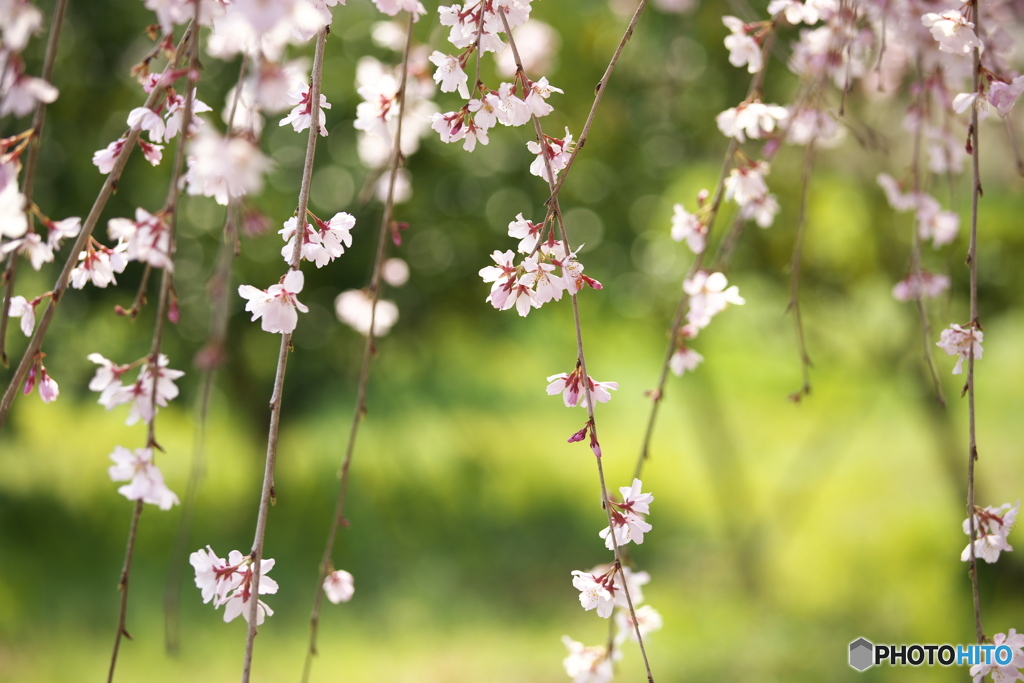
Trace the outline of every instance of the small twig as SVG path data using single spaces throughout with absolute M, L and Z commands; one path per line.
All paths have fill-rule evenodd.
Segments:
M 159 360 L 169 305 L 173 278 L 173 261 L 175 249 L 176 216 L 177 202 L 180 192 L 179 182 L 184 164 L 187 135 L 190 126 L 193 107 L 193 92 L 198 59 L 198 41 L 191 41 L 189 52 L 189 76 L 183 111 L 183 123 L 176 149 L 167 196 L 163 212 L 166 218 L 168 235 L 168 250 L 167 257 L 170 263 L 163 269 L 151 348 L 147 362 L 152 384 L 150 400 L 150 416 L 147 432 L 146 449 L 161 449 L 156 438 L 156 419 L 160 366 Z M 121 599 L 118 624 L 108 677 L 108 683 L 113 680 L 121 637 L 126 635 L 127 589 L 135 539 L 143 506 L 142 500 L 137 500 L 134 509 L 124 567 L 121 578 Z M 150 270 L 147 263 L 146 276 Z
M 800 284 L 802 253 L 807 221 L 806 209 L 812 171 L 814 163 L 815 139 L 812 139 L 808 144 L 803 171 L 801 197 L 790 266 L 790 300 L 787 308 L 792 312 L 802 372 L 802 387 L 790 396 L 791 401 L 798 402 L 805 396 L 810 394 L 811 388 L 809 372 L 813 364 L 807 352 L 800 305 Z
M 975 463 L 978 457 L 976 435 L 975 368 L 974 346 L 972 342 L 969 346 L 968 357 L 967 384 L 969 412 L 968 494 L 967 507 L 969 523 L 970 552 L 969 573 L 971 577 L 976 637 L 979 644 L 984 641 L 975 548 Z M 975 329 L 979 329 L 977 244 L 978 212 L 979 200 L 982 192 L 979 163 L 979 143 L 978 108 L 972 107 L 971 114 L 972 170 L 973 174 L 970 241 L 968 256 L 970 275 L 970 323 Z M 980 92 L 981 67 L 980 49 L 976 46 L 973 51 L 973 92 Z M 978 0 L 969 0 L 977 35 L 981 36 Z
M 652 403 L 634 472 L 634 478 L 640 478 L 645 463 L 650 457 L 650 447 L 661 403 L 663 399 L 670 366 L 670 361 L 678 345 L 681 324 L 689 302 L 689 297 L 684 291 L 679 300 L 668 331 L 669 342 L 660 368 L 657 386 L 651 393 Z M 713 232 L 724 197 L 724 186 L 735 157 L 739 144 L 736 138 L 731 138 L 727 149 L 706 222 L 708 242 Z M 773 24 L 762 45 L 762 69 L 753 76 L 747 95 L 747 100 L 761 91 L 767 66 L 767 56 L 772 49 L 775 38 L 775 25 Z M 704 252 L 696 255 L 684 279 L 688 279 L 703 267 Z M 717 257 L 714 261 L 716 271 L 722 268 Z
M 271 500 L 274 496 L 274 475 L 276 464 L 283 388 L 289 350 L 291 345 L 292 333 L 286 331 L 282 336 L 278 357 L 274 386 L 269 406 L 270 420 L 265 467 L 254 540 L 251 553 L 253 574 L 248 615 L 248 625 L 242 677 L 242 683 L 248 683 L 250 678 L 254 640 L 256 635 L 259 601 L 259 586 L 267 519 Z M 315 152 L 319 132 L 320 100 L 324 53 L 329 27 L 324 27 L 318 32 L 310 87 L 311 117 L 297 210 L 297 223 L 295 244 L 289 264 L 290 270 L 299 270 Z
M 25 208 L 30 214 L 34 188 L 35 173 L 41 146 L 41 138 L 48 102 L 39 99 L 33 118 L 32 127 L 32 141 L 29 147 L 26 161 L 22 192 L 25 198 Z M 0 309 L 0 363 L 7 367 L 6 335 L 9 322 L 9 312 L 15 284 L 19 252 L 15 250 L 9 256 L 3 276 L 4 292 Z M 67 0 L 57 0 L 52 18 L 41 77 L 46 83 L 51 81 L 55 63 Z M 31 226 L 32 216 L 28 216 Z M 0 71 L 0 75 L 4 73 L 5 69 Z
M 921 336 L 924 358 L 931 380 L 936 399 L 940 406 L 946 406 L 939 376 L 934 363 L 932 352 L 931 329 L 923 296 L 921 258 L 921 239 L 920 232 L 915 222 L 912 221 L 911 278 L 915 285 L 915 303 L 921 328 Z M 916 197 L 921 193 L 920 160 L 922 131 L 924 126 L 924 113 L 928 95 L 932 91 L 928 88 L 921 88 L 918 104 L 918 113 L 921 119 L 915 132 L 913 147 L 912 168 L 913 191 Z M 920 64 L 918 64 L 918 73 L 923 77 Z
M 406 42 L 402 61 L 400 82 L 396 97 L 399 107 L 390 163 L 388 191 L 381 220 L 375 259 L 370 283 L 371 309 L 370 325 L 366 337 L 357 391 L 357 398 L 339 476 L 339 487 L 334 514 L 329 529 L 319 570 L 313 607 L 310 618 L 310 641 L 306 656 L 302 678 L 303 683 L 308 682 L 314 657 L 318 654 L 316 645 L 318 636 L 319 617 L 324 595 L 323 585 L 332 565 L 333 550 L 339 528 L 348 525 L 344 515 L 350 471 L 359 425 L 366 411 L 366 401 L 372 357 L 376 354 L 375 339 L 376 307 L 379 299 L 382 266 L 387 244 L 387 238 L 393 217 L 394 195 L 398 171 L 402 160 L 401 143 L 407 81 L 415 15 L 410 13 L 408 18 Z
M 107 679 L 107 683 L 111 683 L 113 680 L 122 637 L 132 638 L 126 629 L 127 603 L 130 573 L 131 566 L 138 525 L 143 510 L 143 500 L 136 500 L 133 510 L 124 561 L 118 586 L 121 595 L 120 599 L 118 623 Z
M 69 285 L 71 272 L 78 263 L 78 257 L 84 249 L 106 204 L 113 192 L 140 135 L 141 130 L 131 130 L 126 137 L 123 148 L 106 178 L 73 246 L 54 287 L 51 302 L 40 320 L 0 402 L 0 430 L 4 426 L 12 405 L 19 392 L 20 386 L 39 353 L 55 312 Z M 186 48 L 193 40 L 194 33 L 190 24 L 179 43 L 174 58 L 165 69 L 164 74 L 170 74 Z M 169 83 L 162 87 L 153 89 L 143 106 L 152 107 L 165 93 Z
M 605 480 L 601 454 L 595 453 L 603 506 L 606 514 L 615 561 L 615 567 L 621 578 L 622 586 L 634 627 L 649 683 L 655 683 L 625 575 L 611 511 L 611 502 Z M 594 408 L 584 350 L 582 330 L 577 292 L 570 292 L 577 347 L 577 359 L 583 378 L 582 382 L 589 422 L 592 443 L 599 444 Z M 531 115 L 535 131 L 547 172 L 549 188 L 551 193 L 548 203 L 549 213 L 553 216 L 566 252 L 571 250 L 558 200 L 558 188 L 550 158 L 544 151 L 546 143 L 540 121 L 536 115 Z M 646 4 L 646 0 L 640 0 L 638 7 L 613 57 L 602 83 L 609 77 L 623 46 L 627 42 L 640 15 Z M 505 14 L 499 11 L 519 74 L 524 74 L 522 62 Z M 588 121 L 592 120 L 604 88 L 599 87 Z

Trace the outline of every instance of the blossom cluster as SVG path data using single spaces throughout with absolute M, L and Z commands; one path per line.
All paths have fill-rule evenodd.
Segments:
M 585 286 L 599 290 L 604 287 L 600 282 L 582 273 L 585 267 L 578 261 L 576 251 L 570 250 L 563 241 L 554 239 L 553 231 L 549 231 L 547 239 L 540 241 L 544 223 L 537 224 L 524 218 L 521 213 L 508 226 L 508 236 L 521 239 L 516 250 L 525 256 L 516 264 L 516 254 L 510 250 L 492 252 L 491 257 L 495 265 L 482 268 L 478 273 L 485 283 L 491 283 L 491 290 L 485 300 L 498 310 L 516 309 L 520 316 L 527 316 L 531 309 L 540 307 L 547 302 L 560 300 L 564 291 L 574 296 Z
M 1020 504 L 1019 499 L 1014 505 L 1007 503 L 995 508 L 991 507 L 981 508 L 976 506 L 973 517 L 974 537 L 973 544 L 975 557 L 983 559 L 988 563 L 993 563 L 997 561 L 1001 552 L 1013 550 L 1007 541 L 1007 535 L 1012 530 L 1019 512 Z M 964 519 L 963 526 L 964 533 L 971 536 L 972 519 Z M 969 561 L 971 554 L 971 542 L 961 554 L 961 561 Z
M 226 560 L 218 557 L 209 545 L 190 554 L 189 561 L 195 572 L 195 584 L 201 591 L 204 604 L 212 602 L 215 609 L 224 606 L 224 621 L 229 622 L 240 615 L 248 622 L 251 602 L 253 598 L 254 561 L 251 555 L 245 557 L 239 550 L 232 550 Z M 275 559 L 260 559 L 258 595 L 275 594 L 278 590 L 278 583 L 265 575 L 275 566 Z M 265 602 L 257 598 L 257 625 L 262 624 L 266 616 L 271 616 L 274 612 Z
M 485 146 L 489 143 L 488 131 L 498 124 L 511 127 L 523 126 L 534 118 L 547 116 L 554 109 L 547 101 L 553 93 L 563 93 L 543 76 L 534 81 L 518 68 L 511 82 L 502 82 L 493 89 L 478 80 L 470 89 L 465 69 L 471 55 L 478 51 L 477 59 L 487 52 L 501 53 L 507 48 L 501 37 L 506 31 L 526 24 L 530 17 L 531 0 L 475 0 L 463 5 L 439 6 L 440 24 L 450 27 L 449 42 L 460 51 L 455 56 L 436 50 L 429 58 L 436 67 L 433 77 L 443 92 L 457 92 L 465 102 L 459 109 L 432 115 L 432 127 L 446 143 L 462 141 L 465 150 L 472 152 L 478 143 Z M 535 158 L 530 171 L 550 183 L 567 162 L 573 150 L 573 137 L 566 128 L 565 137 L 560 139 L 544 135 L 538 140 L 529 141 L 526 145 Z

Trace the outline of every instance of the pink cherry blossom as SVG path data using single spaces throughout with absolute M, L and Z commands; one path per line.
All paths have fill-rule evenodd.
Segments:
M 931 31 L 932 35 L 939 43 L 939 50 L 958 55 L 968 55 L 976 48 L 981 51 L 984 46 L 974 32 L 974 23 L 968 21 L 960 11 L 955 9 L 950 9 L 941 13 L 926 13 L 921 18 L 922 24 Z
M 263 176 L 272 166 L 271 160 L 265 156 L 248 140 L 238 137 L 224 138 L 216 133 L 203 130 L 192 140 L 186 176 L 186 189 L 189 194 L 214 197 L 218 204 L 227 205 L 229 198 L 236 198 L 252 193 L 258 193 L 262 188 Z
M 749 73 L 753 74 L 761 71 L 763 60 L 760 47 L 756 40 L 747 33 L 746 25 L 739 19 L 733 16 L 724 16 L 722 20 L 725 25 L 731 32 L 724 40 L 725 47 L 729 50 L 729 60 L 732 65 L 738 67 L 746 65 Z
M 115 273 L 123 272 L 128 262 L 125 253 L 125 247 L 121 246 L 114 249 L 103 247 L 96 249 L 90 248 L 80 253 L 79 258 L 80 263 L 71 271 L 71 287 L 78 289 L 82 289 L 88 281 L 97 287 L 104 288 L 112 283 L 116 285 Z
M 963 363 L 973 351 L 974 360 L 981 360 L 983 351 L 982 345 L 984 334 L 982 330 L 970 325 L 965 328 L 957 324 L 951 324 L 949 328 L 943 330 L 940 336 L 940 341 L 935 344 L 951 356 L 955 355 L 959 357 L 951 374 L 961 374 Z
M 1012 628 L 1005 634 L 999 633 L 992 637 L 992 647 L 1006 646 L 1010 648 L 1013 656 L 1009 664 L 999 665 L 990 654 L 988 663 L 972 665 L 968 673 L 973 677 L 973 683 L 980 683 L 991 673 L 993 683 L 1010 683 L 1024 678 L 1020 670 L 1024 665 L 1024 634 L 1018 633 Z
M 338 319 L 364 336 L 368 336 L 371 326 L 371 314 L 373 318 L 374 337 L 381 337 L 386 335 L 397 321 L 399 317 L 399 311 L 397 305 L 391 301 L 378 299 L 375 314 L 374 307 L 371 299 L 364 290 L 349 290 L 339 294 L 335 301 L 335 311 Z
M 922 298 L 936 298 L 949 288 L 950 282 L 949 276 L 922 271 L 917 275 L 912 273 L 895 285 L 893 289 L 893 296 L 897 301 L 906 302 Z
M 688 371 L 694 371 L 699 364 L 704 360 L 703 356 L 695 350 L 685 347 L 676 349 L 669 361 L 669 369 L 677 376 L 681 376 Z
M 1001 552 L 1014 550 L 1007 542 L 1007 535 L 1012 530 L 1019 512 L 1020 503 L 1019 499 L 1014 505 L 1007 503 L 996 508 L 992 507 L 980 508 L 975 506 L 974 523 L 975 540 L 973 542 L 975 556 L 984 560 L 988 563 L 993 563 L 997 561 Z M 971 544 L 968 545 L 961 554 L 961 561 L 969 561 L 971 553 Z M 971 535 L 971 521 L 969 517 L 964 521 L 962 526 L 965 534 Z
M 624 502 L 618 503 L 609 500 L 614 534 L 614 545 L 611 531 L 612 527 L 606 527 L 598 535 L 605 540 L 607 549 L 613 549 L 615 545 L 625 545 L 631 541 L 642 545 L 645 533 L 651 530 L 651 525 L 646 522 L 644 515 L 649 514 L 649 505 L 654 499 L 650 493 L 641 493 L 642 482 L 638 479 L 634 479 L 631 486 L 619 488 Z
M 238 292 L 241 297 L 248 300 L 246 310 L 253 313 L 252 321 L 262 318 L 262 330 L 273 333 L 290 333 L 294 331 L 298 318 L 297 311 L 308 312 L 308 308 L 296 299 L 296 295 L 303 290 L 304 276 L 300 270 L 289 270 L 280 283 L 263 290 L 247 285 L 239 285 Z
M 618 610 L 615 615 L 618 628 L 615 641 L 620 644 L 628 638 L 636 643 L 637 639 L 636 629 L 639 629 L 642 638 L 648 634 L 660 630 L 664 624 L 661 615 L 651 605 L 643 605 L 635 608 L 635 622 L 628 610 Z
M 463 65 L 459 59 L 435 50 L 430 56 L 430 60 L 437 68 L 433 77 L 435 82 L 439 85 L 442 92 L 453 92 L 457 90 L 462 98 L 468 100 L 470 96 L 467 84 L 468 76 L 463 69 Z
M 683 289 L 690 298 L 688 311 L 686 317 L 689 323 L 699 329 L 706 327 L 713 317 L 725 309 L 728 304 L 741 305 L 746 301 L 739 295 L 737 286 L 729 286 L 725 274 L 718 272 L 699 271 L 683 282 Z
M 342 602 L 347 602 L 352 598 L 354 591 L 353 577 L 349 572 L 342 570 L 337 570 L 328 575 L 323 585 L 324 590 L 328 600 L 334 604 L 338 604 Z
M 280 121 L 279 126 L 291 125 L 296 133 L 309 129 L 312 120 L 311 89 L 310 85 L 306 84 L 299 88 L 288 93 L 288 102 L 295 106 L 286 117 Z M 325 124 L 326 118 L 325 110 L 330 109 L 331 105 L 327 100 L 325 95 L 321 92 L 320 97 L 318 116 L 319 136 L 327 136 L 328 132 Z
M 107 174 L 111 172 L 116 161 L 120 155 L 124 147 L 125 139 L 121 138 L 111 143 L 105 148 L 94 153 L 92 160 L 102 174 Z
M 205 550 L 201 549 L 190 554 L 190 563 L 195 571 L 195 585 L 201 590 L 204 604 L 213 601 L 214 609 L 225 606 L 224 621 L 229 622 L 241 614 L 247 622 L 249 618 L 249 605 L 253 595 L 252 583 L 254 579 L 253 560 L 251 556 L 243 556 L 237 549 L 230 552 L 227 560 L 219 558 L 209 545 Z M 274 567 L 275 559 L 262 559 L 260 565 L 259 595 L 273 594 L 278 591 L 278 583 L 266 575 Z M 262 624 L 266 616 L 273 615 L 273 611 L 263 600 L 258 600 L 257 611 L 257 625 Z
M 43 403 L 50 403 L 57 399 L 59 395 L 59 388 L 57 383 L 53 378 L 49 376 L 45 367 L 40 362 L 39 366 L 40 370 L 39 395 Z
M 9 310 L 9 318 L 21 318 L 20 325 L 22 332 L 27 336 L 31 336 L 35 325 L 35 307 L 22 296 L 14 296 L 10 299 Z
M 671 238 L 677 242 L 686 240 L 687 245 L 694 254 L 703 253 L 706 247 L 707 226 L 703 224 L 699 217 L 686 211 L 682 203 L 676 203 L 673 208 L 674 213 L 671 220 Z
M 607 646 L 601 645 L 588 647 L 564 635 L 562 641 L 569 651 L 568 655 L 563 661 L 563 666 L 568 676 L 573 679 L 573 683 L 610 683 L 613 679 L 615 674 L 613 663 L 621 658 L 622 649 L 617 647 L 612 650 L 612 658 L 608 656 Z
M 548 395 L 562 394 L 565 407 L 574 407 L 578 405 L 587 408 L 588 404 L 582 381 L 582 372 L 578 364 L 572 373 L 552 375 L 547 378 L 549 384 L 547 388 Z M 591 397 L 598 403 L 604 403 L 611 399 L 610 390 L 618 390 L 618 382 L 598 382 L 589 377 L 587 379 Z
M 5 255 L 14 252 L 28 258 L 34 270 L 39 270 L 44 263 L 52 262 L 54 258 L 53 250 L 48 242 L 42 240 L 38 233 L 32 232 L 26 232 L 23 237 L 3 243 L 0 247 L 0 253 Z
M 110 456 L 115 464 L 109 467 L 108 472 L 112 481 L 129 481 L 129 483 L 119 488 L 118 492 L 129 500 L 137 500 L 156 505 L 163 510 L 168 510 L 174 505 L 179 504 L 179 498 L 166 486 L 161 472 L 152 461 L 153 453 L 152 448 L 143 448 L 132 451 L 118 445 Z

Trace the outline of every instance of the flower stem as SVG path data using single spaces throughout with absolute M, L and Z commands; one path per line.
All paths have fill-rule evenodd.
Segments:
M 0 402 L 0 428 L 2 430 L 21 385 L 40 350 L 59 303 L 69 286 L 71 272 L 78 263 L 78 256 L 85 248 L 108 200 L 113 193 L 140 135 L 141 130 L 130 130 L 127 135 L 122 149 L 98 194 L 54 286 L 51 301 L 39 322 Z M 193 25 L 189 25 L 178 45 L 174 57 L 165 69 L 164 74 L 169 76 L 186 49 L 194 39 Z M 170 84 L 153 90 L 142 106 L 151 107 L 163 96 Z
M 402 59 L 400 85 L 395 97 L 399 106 L 390 164 L 388 191 L 381 220 L 375 259 L 369 288 L 371 297 L 371 316 L 364 349 L 357 391 L 357 397 L 345 451 L 340 469 L 339 486 L 335 509 L 329 529 L 319 570 L 310 622 L 310 640 L 303 671 L 302 682 L 308 681 L 314 657 L 318 654 L 316 645 L 318 636 L 319 617 L 324 595 L 322 586 L 331 569 L 333 550 L 339 528 L 348 525 L 344 515 L 352 460 L 360 421 L 366 412 L 366 399 L 372 358 L 376 354 L 375 341 L 376 308 L 380 293 L 381 271 L 387 244 L 387 237 L 393 217 L 394 193 L 398 171 L 402 161 L 401 144 L 407 80 L 415 14 L 409 13 L 406 41 Z
M 41 138 L 47 106 L 47 101 L 39 100 L 33 117 L 32 128 L 32 140 L 27 154 L 22 192 L 25 198 L 26 212 L 31 210 L 34 187 L 35 172 L 41 146 Z M 4 283 L 4 292 L 0 312 L 0 361 L 5 367 L 9 364 L 6 349 L 6 336 L 9 320 L 10 303 L 15 285 L 18 260 L 18 250 L 10 254 L 2 279 Z M 57 0 L 51 22 L 41 78 L 47 82 L 51 81 L 55 63 L 67 0 Z M 28 216 L 31 225 L 32 217 Z
M 274 482 L 283 388 L 289 350 L 291 345 L 292 334 L 286 331 L 282 336 L 278 357 L 274 386 L 269 406 L 270 419 L 264 475 L 255 533 L 251 554 L 253 574 L 250 603 L 248 607 L 248 625 L 242 677 L 242 683 L 248 683 L 250 678 L 254 641 L 257 631 L 259 585 L 267 519 L 271 500 L 275 497 Z M 325 27 L 318 32 L 310 87 L 311 117 L 297 210 L 298 223 L 294 249 L 290 261 L 290 270 L 299 270 L 303 240 L 299 230 L 304 230 L 311 183 L 314 157 L 320 125 L 320 100 L 324 53 L 329 27 Z

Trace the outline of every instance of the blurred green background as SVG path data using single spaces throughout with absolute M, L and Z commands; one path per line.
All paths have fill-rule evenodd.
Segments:
M 966 472 L 966 409 L 950 358 L 935 356 L 950 408 L 939 409 L 929 392 L 916 312 L 889 293 L 908 268 L 912 218 L 891 213 L 873 179 L 880 170 L 900 175 L 911 153 L 900 125 L 904 100 L 858 96 L 847 101 L 849 119 L 884 133 L 880 148 L 842 147 L 819 153 L 810 199 L 802 298 L 814 392 L 798 405 L 786 399 L 801 383 L 792 323 L 785 313 L 804 150 L 784 148 L 768 179 L 783 208 L 772 229 L 747 229 L 729 275 L 748 303 L 725 312 L 693 344 L 707 359 L 696 373 L 670 380 L 643 487 L 655 495 L 647 541 L 629 554 L 652 578 L 644 593 L 666 622 L 647 644 L 656 680 L 863 681 L 963 680 L 965 669 L 875 669 L 859 675 L 846 665 L 847 644 L 861 635 L 877 643 L 960 643 L 974 640 L 969 582 L 963 562 Z M 586 418 L 545 393 L 545 376 L 571 370 L 576 354 L 568 301 L 520 317 L 491 309 L 477 272 L 495 249 L 515 248 L 505 229 L 518 211 L 538 221 L 547 193 L 529 173 L 525 129 L 500 129 L 472 155 L 430 137 L 409 161 L 414 193 L 396 216 L 411 225 L 397 254 L 412 266 L 410 284 L 388 292 L 402 318 L 379 348 L 353 468 L 348 529 L 342 531 L 334 562 L 356 576 L 353 602 L 324 608 L 315 681 L 564 681 L 562 634 L 591 645 L 604 641 L 607 623 L 580 609 L 569 572 L 606 562 L 596 468 L 587 446 L 564 443 Z M 679 286 L 692 256 L 668 237 L 673 202 L 693 208 L 698 189 L 714 187 L 726 146 L 713 116 L 744 98 L 749 75 L 727 64 L 719 8 L 708 2 L 691 15 L 647 14 L 622 57 L 587 145 L 561 196 L 573 242 L 587 243 L 580 259 L 606 289 L 580 295 L 588 362 L 593 377 L 621 385 L 598 414 L 609 487 L 629 485 Z M 148 352 L 153 305 L 133 323 L 111 312 L 130 303 L 142 269 L 132 263 L 116 289 L 73 291 L 63 303 L 46 342 L 47 366 L 62 388 L 56 404 L 20 397 L 0 438 L 0 681 L 95 681 L 105 675 L 117 617 L 117 581 L 132 507 L 105 473 L 113 446 L 141 447 L 144 429 L 124 426 L 125 410 L 103 411 L 86 388 L 94 367 L 84 356 L 95 351 L 123 363 Z M 356 215 L 355 245 L 337 264 L 307 273 L 302 316 L 288 370 L 278 470 L 265 550 L 281 588 L 257 640 L 254 681 L 298 680 L 306 647 L 308 616 L 353 406 L 362 338 L 334 320 L 336 293 L 366 284 L 380 206 L 359 201 L 368 177 L 355 152 L 354 60 L 367 52 L 391 63 L 398 58 L 368 39 L 379 14 L 365 1 L 336 9 L 326 64 L 330 135 L 319 148 L 311 208 L 324 218 L 344 209 Z M 50 109 L 35 200 L 53 218 L 85 214 L 102 180 L 89 158 L 123 131 L 126 113 L 142 100 L 127 71 L 150 46 L 142 28 L 153 20 L 140 3 L 71 3 L 55 79 L 62 95 Z M 985 350 L 978 377 L 978 503 L 996 505 L 1020 498 L 1024 364 L 1017 341 L 1023 333 L 1019 183 L 1001 126 L 989 126 L 981 143 L 985 182 L 979 254 Z M 252 543 L 278 337 L 261 332 L 233 298 L 228 363 L 217 376 L 206 439 L 207 467 L 186 552 L 210 544 L 221 556 Z M 246 628 L 202 604 L 188 565 L 181 574 L 180 651 L 165 652 L 164 596 L 181 516 L 146 506 L 135 555 L 126 643 L 122 644 L 118 681 L 167 681 L 238 676 Z M 190 360 L 206 339 L 211 303 L 205 287 L 214 265 L 224 210 L 207 198 L 183 199 L 176 283 L 183 316 L 164 342 L 172 367 L 186 369 L 181 398 L 157 417 L 161 467 L 171 488 L 183 496 L 194 449 L 200 373 Z M 533 16 L 559 31 L 561 46 L 548 78 L 563 90 L 544 129 L 579 133 L 596 84 L 628 18 L 603 3 L 537 2 Z M 257 204 L 278 225 L 293 211 L 305 138 L 269 121 L 263 143 L 278 164 Z M 1012 552 L 980 570 L 986 633 L 1020 627 L 1022 564 Z M 165 192 L 171 147 L 158 170 L 134 158 L 102 220 L 160 206 Z M 935 330 L 967 319 L 964 229 L 952 248 L 925 251 L 926 267 L 953 276 L 952 294 L 932 305 Z M 245 242 L 232 281 L 265 287 L 280 275 L 280 239 L 272 233 Z M 200 97 L 218 110 L 238 68 L 207 57 Z M 769 69 L 765 101 L 787 103 L 796 83 L 776 62 Z M 52 286 L 55 271 L 20 269 L 18 292 L 32 297 Z M 446 50 L 432 7 L 416 28 L 417 40 Z M 935 193 L 967 219 L 968 181 Z M 628 646 L 619 680 L 643 680 L 638 653 Z M 9 340 L 16 359 L 25 340 L 14 330 Z M 453 96 L 437 93 L 442 111 L 455 107 Z M 5 136 L 29 124 L 7 120 Z M 731 206 L 717 225 L 731 225 Z

